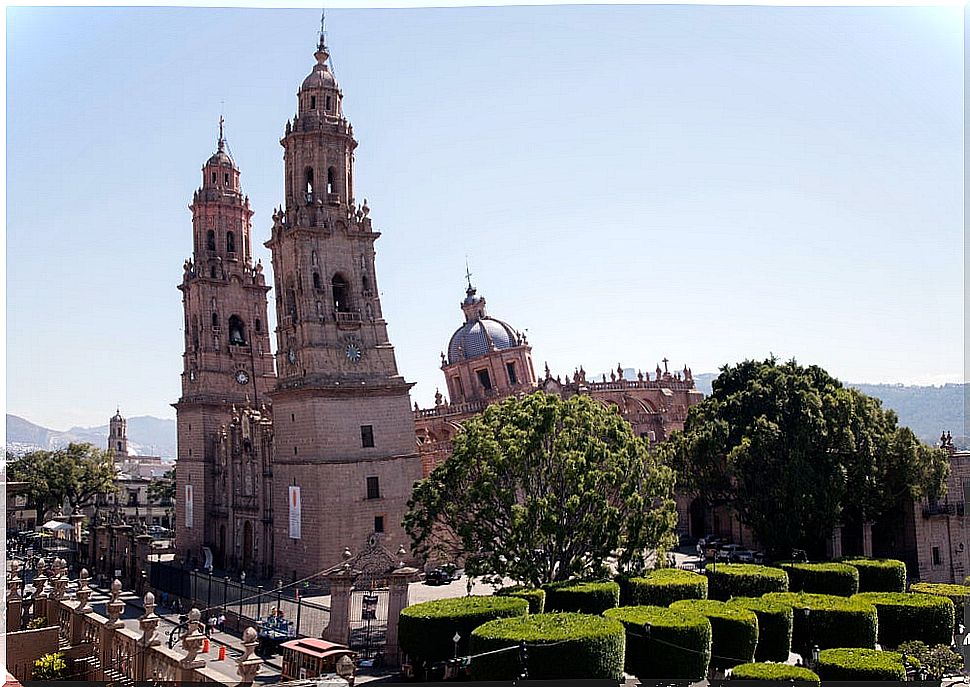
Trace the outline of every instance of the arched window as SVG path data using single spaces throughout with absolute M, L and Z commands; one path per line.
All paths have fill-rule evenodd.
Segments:
M 120 442 L 117 442 L 117 451 L 119 451 L 119 453 L 122 449 L 122 442 L 118 441 Z
M 255 319 L 255 325 L 254 323 L 256 333 L 261 333 L 261 320 L 258 318 Z
M 334 167 L 329 167 L 327 175 L 327 193 L 336 193 L 336 171 Z
M 211 325 L 213 329 L 217 330 L 220 328 L 219 324 L 219 320 L 217 312 L 212 312 L 211 317 Z
M 235 253 L 236 251 L 235 235 L 233 231 L 229 231 L 226 236 L 227 248 L 227 253 Z
M 217 269 L 215 265 L 212 265 L 210 269 L 210 276 L 213 280 L 217 278 Z
M 313 286 L 316 290 L 321 288 L 321 281 L 320 276 L 318 272 L 313 272 L 312 277 Z
M 246 343 L 245 328 L 243 320 L 237 315 L 232 315 L 229 320 L 229 340 L 230 344 L 244 345 Z
M 350 311 L 348 282 L 339 273 L 333 276 L 332 283 L 334 309 L 339 312 L 348 312 Z
M 206 246 L 207 250 L 215 251 L 216 247 L 215 232 L 212 230 L 208 230 L 206 236 Z
M 311 264 L 316 266 L 317 262 L 317 255 L 316 251 L 311 251 Z
M 362 287 L 364 292 L 369 294 L 370 290 L 370 285 L 368 276 L 366 274 L 362 276 Z
M 312 167 L 307 167 L 305 171 L 305 192 L 309 195 L 313 193 L 314 189 L 314 173 Z
M 310 109 L 315 111 L 316 107 L 316 97 L 311 95 L 310 100 Z

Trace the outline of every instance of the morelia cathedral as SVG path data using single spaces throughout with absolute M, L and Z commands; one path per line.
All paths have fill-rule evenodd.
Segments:
M 285 203 L 275 210 L 267 247 L 272 253 L 272 288 L 251 249 L 253 211 L 240 186 L 240 171 L 226 148 L 221 121 L 217 149 L 202 167 L 202 183 L 191 201 L 193 249 L 181 281 L 185 334 L 181 397 L 176 404 L 178 431 L 176 519 L 178 556 L 187 565 L 248 572 L 260 578 L 299 579 L 340 564 L 344 550 L 378 542 L 393 552 L 410 546 L 401 524 L 414 483 L 450 456 L 452 437 L 489 403 L 539 390 L 562 395 L 587 394 L 618 409 L 639 435 L 658 442 L 683 425 L 688 407 L 701 399 L 688 368 L 673 373 L 665 368 L 627 380 L 622 369 L 589 381 L 581 367 L 568 376 L 536 375 L 527 338 L 505 322 L 487 315 L 485 300 L 469 282 L 461 308 L 465 321 L 453 334 L 440 358 L 449 400 L 439 392 L 432 408 L 411 407 L 408 383 L 399 372 L 381 308 L 375 264 L 375 231 L 366 201 L 357 205 L 354 185 L 355 139 L 331 65 L 323 30 L 312 70 L 297 91 L 297 113 L 284 128 Z M 271 290 L 276 300 L 276 355 L 272 354 L 266 301 Z

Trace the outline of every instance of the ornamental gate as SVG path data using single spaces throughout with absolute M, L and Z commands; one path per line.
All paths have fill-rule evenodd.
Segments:
M 365 549 L 346 561 L 356 574 L 351 595 L 349 614 L 349 646 L 365 660 L 382 661 L 387 637 L 390 576 L 401 565 L 381 544 L 379 535 L 371 535 Z

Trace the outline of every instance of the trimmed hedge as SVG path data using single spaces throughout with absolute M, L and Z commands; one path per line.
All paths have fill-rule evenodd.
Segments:
M 733 597 L 754 597 L 773 592 L 785 592 L 789 590 L 789 578 L 784 571 L 773 567 L 748 564 L 717 564 L 706 567 L 706 574 L 708 581 L 708 595 L 710 599 L 725 601 Z
M 701 614 L 709 618 L 712 628 L 711 664 L 720 667 L 728 667 L 753 661 L 759 635 L 758 619 L 755 613 L 746 609 L 715 600 L 681 600 L 671 605 L 671 609 Z
M 577 612 L 593 615 L 599 615 L 609 608 L 616 608 L 619 604 L 620 587 L 616 581 L 583 581 L 575 580 L 543 585 L 542 588 L 545 592 L 545 611 Z
M 860 648 L 842 648 L 821 650 L 816 671 L 822 681 L 834 680 L 843 681 L 905 681 L 906 675 L 901 654 Z
M 546 592 L 543 589 L 533 588 L 522 585 L 516 585 L 497 590 L 494 595 L 497 596 L 507 596 L 525 599 L 529 605 L 529 613 L 534 614 L 544 613 Z
M 762 662 L 778 662 L 783 663 L 788 660 L 792 642 L 793 620 L 793 610 L 790 605 L 761 598 L 753 598 L 737 597 L 728 602 L 754 612 L 758 618 L 759 632 L 759 640 L 756 648 L 755 659 Z
M 399 641 L 401 650 L 415 661 L 435 662 L 453 658 L 455 648 L 453 637 L 456 632 L 460 635 L 459 654 L 466 654 L 470 636 L 475 628 L 489 621 L 501 618 L 527 615 L 529 602 L 520 598 L 487 596 L 467 597 L 443 599 L 416 604 L 402 609 L 399 621 Z
M 878 615 L 878 642 L 883 647 L 895 648 L 906 641 L 917 640 L 922 641 L 931 646 L 939 644 L 949 645 L 952 641 L 954 621 L 954 604 L 947 597 L 915 593 L 868 592 L 851 597 L 870 603 L 876 607 Z
M 526 643 L 529 680 L 582 679 L 603 679 L 618 681 L 622 677 L 625 648 L 625 629 L 619 621 L 602 617 L 575 613 L 549 613 L 494 620 L 478 627 L 471 633 L 470 650 L 473 655 Z M 476 680 L 514 680 L 523 672 L 518 649 L 473 658 L 471 662 L 472 677 Z
M 956 626 L 963 622 L 964 616 L 965 602 L 970 591 L 970 587 L 956 584 L 932 583 L 924 583 L 915 583 L 910 586 L 910 591 L 925 594 L 929 594 L 937 596 L 943 596 L 948 598 L 955 604 L 955 613 L 954 634 L 956 631 Z
M 641 679 L 678 679 L 701 680 L 706 675 L 711 656 L 712 634 L 711 624 L 707 617 L 694 613 L 655 606 L 626 606 L 604 611 L 604 616 L 621 622 L 626 630 L 626 642 L 625 671 Z
M 906 592 L 907 569 L 903 561 L 892 559 L 879 559 L 856 558 L 840 561 L 857 569 L 859 576 L 859 592 Z
M 708 581 L 704 575 L 684 570 L 668 568 L 653 570 L 641 577 L 617 579 L 620 585 L 620 602 L 622 606 L 667 606 L 676 601 L 684 599 L 707 599 Z
M 781 566 L 788 575 L 790 583 L 790 591 L 841 596 L 847 597 L 859 592 L 859 572 L 857 568 L 844 563 L 786 563 Z
M 877 640 L 878 619 L 875 607 L 865 601 L 838 596 L 789 592 L 764 595 L 766 600 L 788 604 L 794 609 L 793 622 L 792 649 L 804 657 L 810 655 L 812 646 L 816 644 L 822 649 L 848 647 L 874 648 Z M 809 611 L 808 616 L 804 612 L 805 608 Z
M 731 680 L 755 680 L 797 682 L 820 683 L 820 678 L 816 673 L 806 668 L 778 663 L 750 663 L 736 666 L 727 678 Z

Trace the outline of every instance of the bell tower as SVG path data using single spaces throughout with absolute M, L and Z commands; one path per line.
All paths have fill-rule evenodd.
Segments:
M 271 394 L 274 411 L 274 493 L 276 559 L 281 574 L 302 576 L 340 562 L 344 547 L 360 547 L 376 533 L 391 550 L 407 543 L 401 523 L 414 482 L 422 477 L 407 383 L 398 372 L 377 289 L 374 245 L 381 234 L 373 228 L 366 201 L 357 207 L 354 195 L 354 152 L 358 144 L 343 111 L 343 96 L 331 68 L 325 32 L 321 30 L 313 68 L 297 92 L 297 111 L 281 139 L 285 159 L 284 205 L 274 213 L 271 237 L 265 245 L 272 251 L 278 315 L 277 342 L 278 385 Z M 295 503 L 293 487 L 298 487 L 299 503 Z
M 112 455 L 115 461 L 120 461 L 128 456 L 127 421 L 120 413 L 120 408 L 118 408 L 115 415 L 109 421 L 109 427 L 108 450 Z
M 233 408 L 263 403 L 276 381 L 267 323 L 267 287 L 261 264 L 253 265 L 251 249 L 251 211 L 248 197 L 241 193 L 238 168 L 229 154 L 220 117 L 217 150 L 202 167 L 202 184 L 192 198 L 193 255 L 183 265 L 183 278 L 178 287 L 182 294 L 184 317 L 184 347 L 181 397 L 176 404 L 178 432 L 177 479 L 177 519 L 179 552 L 187 560 L 202 560 L 201 547 L 212 544 L 219 507 L 209 513 L 210 505 L 219 502 L 212 488 L 212 477 L 220 434 L 228 423 Z

